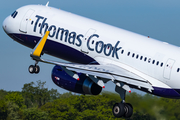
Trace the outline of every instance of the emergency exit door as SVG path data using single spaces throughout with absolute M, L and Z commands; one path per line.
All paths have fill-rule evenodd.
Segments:
M 168 59 L 167 63 L 165 64 L 164 71 L 164 78 L 169 79 L 170 79 L 171 75 L 171 73 L 173 66 L 175 62 L 173 59 Z

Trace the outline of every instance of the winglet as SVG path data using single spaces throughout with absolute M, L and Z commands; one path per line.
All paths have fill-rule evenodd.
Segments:
M 32 54 L 34 56 L 40 57 L 44 46 L 48 37 L 48 36 L 50 32 L 51 31 L 46 31 L 45 35 L 44 35 L 37 45 L 35 47 Z

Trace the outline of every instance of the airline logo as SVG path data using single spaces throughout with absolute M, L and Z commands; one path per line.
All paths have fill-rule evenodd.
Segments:
M 36 15 L 35 17 L 37 18 L 35 23 L 33 31 L 36 32 L 37 32 L 37 27 L 40 23 L 40 27 L 39 32 L 41 34 L 43 34 L 44 31 L 44 35 L 46 31 L 52 31 L 49 33 L 49 37 L 57 39 L 62 41 L 67 42 L 70 44 L 77 45 L 75 46 L 81 47 L 82 43 L 82 38 L 83 40 L 84 36 L 83 34 L 78 34 L 75 32 L 71 32 L 67 29 L 62 28 L 55 25 L 50 25 L 46 22 L 47 20 L 48 19 L 42 16 Z M 103 41 L 96 41 L 95 46 L 94 48 L 90 47 L 90 44 L 94 44 L 94 42 L 92 43 L 90 43 L 91 40 L 96 37 L 97 38 L 99 38 L 99 35 L 97 34 L 92 34 L 87 41 L 87 47 L 90 51 L 94 51 L 100 54 L 100 53 L 104 53 L 104 55 L 108 56 L 112 56 L 114 58 L 119 59 L 118 55 L 118 51 L 123 47 L 118 47 L 118 46 L 120 42 L 121 41 L 117 41 L 117 42 L 114 47 L 111 43 L 106 44 L 105 45 Z M 39 22 L 42 21 L 42 23 Z

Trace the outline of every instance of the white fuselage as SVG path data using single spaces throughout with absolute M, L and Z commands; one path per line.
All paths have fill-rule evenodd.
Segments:
M 42 36 L 44 35 L 45 31 L 50 30 L 50 34 L 48 38 L 49 43 L 53 43 L 50 45 L 46 44 L 44 50 L 45 53 L 70 61 L 84 64 L 88 64 L 88 62 L 93 60 L 100 64 L 108 64 L 110 63 L 123 68 L 147 80 L 151 83 L 153 87 L 168 89 L 180 89 L 180 83 L 179 79 L 180 75 L 180 58 L 177 53 L 180 53 L 180 48 L 151 38 L 134 33 L 115 27 L 102 23 L 67 12 L 57 9 L 50 7 L 43 6 L 39 5 L 31 5 L 22 7 L 17 10 L 18 14 L 14 19 L 12 16 L 7 17 L 3 24 L 3 27 L 7 34 L 17 41 L 29 47 L 33 48 Z M 61 46 L 51 46 L 57 43 Z M 74 49 L 75 53 L 71 53 Z M 57 53 L 50 54 L 55 51 Z M 88 61 L 89 57 L 92 59 Z M 77 60 L 73 60 L 74 57 Z

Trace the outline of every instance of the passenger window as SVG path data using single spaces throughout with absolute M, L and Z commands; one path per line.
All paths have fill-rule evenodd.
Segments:
M 129 57 L 130 53 L 129 51 L 127 55 L 128 55 Z
M 177 72 L 179 72 L 180 68 L 179 69 L 178 67 Z
M 161 68 L 163 65 L 163 63 L 161 63 Z
M 93 39 L 92 44 L 94 44 L 94 40 Z
M 147 59 L 147 57 L 145 57 L 144 60 L 145 62 Z
M 34 20 L 33 22 L 32 20 L 31 25 L 33 25 Z
M 157 61 L 156 65 L 159 65 L 159 61 Z
M 132 56 L 133 57 L 136 55 L 133 53 Z
M 149 64 L 151 62 L 151 58 L 149 58 L 148 61 Z
M 140 59 L 141 61 L 143 58 L 143 56 L 141 56 Z
M 136 59 L 138 59 L 139 55 L 138 56 L 137 54 Z
M 122 50 L 121 53 L 122 55 L 124 52 L 124 50 Z
M 155 62 L 155 60 L 153 60 L 152 64 L 156 63 Z

